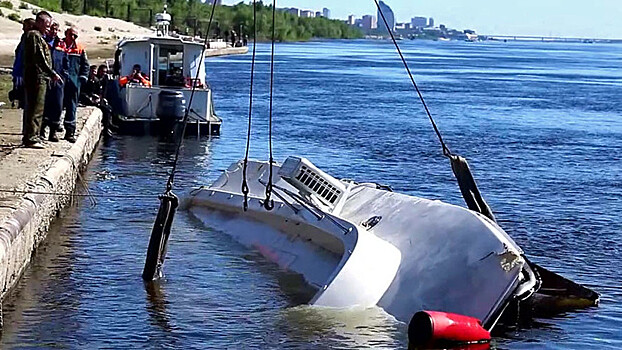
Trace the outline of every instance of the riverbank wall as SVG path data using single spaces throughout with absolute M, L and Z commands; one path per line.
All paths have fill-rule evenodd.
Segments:
M 236 55 L 249 53 L 248 52 L 249 49 L 248 46 L 243 46 L 241 47 L 231 47 L 216 49 L 207 49 L 206 52 L 205 56 L 208 57 L 212 57 L 230 55 Z
M 16 285 L 40 243 L 46 238 L 50 224 L 71 201 L 75 197 L 68 195 L 73 192 L 81 178 L 81 173 L 87 166 L 102 134 L 102 112 L 96 108 L 78 108 L 77 141 L 73 144 L 63 141 L 57 143 L 47 142 L 45 149 L 29 149 L 21 146 L 21 110 L 9 109 L 0 110 L 0 298 L 3 301 L 8 292 Z

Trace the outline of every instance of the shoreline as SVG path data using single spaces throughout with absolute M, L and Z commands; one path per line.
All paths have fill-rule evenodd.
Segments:
M 45 240 L 50 225 L 64 208 L 72 202 L 72 196 L 50 195 L 45 193 L 73 193 L 80 177 L 80 173 L 85 170 L 99 142 L 102 131 L 102 112 L 96 108 L 78 108 L 78 141 L 73 144 L 63 141 L 56 143 L 47 143 L 46 149 L 36 150 L 21 147 L 21 110 L 13 109 L 0 112 L 0 124 L 5 131 L 0 137 L 0 176 L 5 179 L 0 191 L 0 288 L 0 303 L 20 280 L 23 273 L 28 267 L 41 242 Z

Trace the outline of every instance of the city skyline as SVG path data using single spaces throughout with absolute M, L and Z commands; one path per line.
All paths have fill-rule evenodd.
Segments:
M 588 3 L 582 0 L 525 0 L 514 3 L 501 2 L 497 0 L 473 0 L 466 2 L 459 0 L 448 0 L 441 2 L 434 0 L 384 0 L 395 12 L 396 22 L 410 22 L 414 16 L 434 17 L 436 25 L 444 24 L 459 29 L 473 29 L 482 34 L 553 36 L 613 39 L 622 39 L 622 28 L 619 24 L 619 18 L 622 18 L 622 0 L 593 0 Z M 377 11 L 373 0 L 338 2 L 327 0 L 279 0 L 277 7 L 293 7 L 320 10 L 325 7 L 331 10 L 332 18 L 346 20 L 349 14 L 361 19 L 364 15 L 376 15 Z M 240 0 L 224 0 L 223 4 L 232 5 L 240 2 Z

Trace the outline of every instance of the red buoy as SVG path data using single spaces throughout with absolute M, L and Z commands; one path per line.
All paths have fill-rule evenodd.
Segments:
M 424 347 L 443 345 L 461 345 L 483 343 L 488 343 L 491 338 L 490 333 L 482 327 L 481 322 L 477 319 L 472 317 L 456 314 L 432 311 L 420 311 L 413 316 L 409 324 L 408 334 L 410 345 L 419 347 L 426 346 Z

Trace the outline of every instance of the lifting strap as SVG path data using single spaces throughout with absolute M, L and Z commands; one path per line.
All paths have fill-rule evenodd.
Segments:
M 374 0 L 381 18 L 384 24 L 408 74 L 412 84 L 422 104 L 440 143 L 442 148 L 443 155 L 449 158 L 451 162 L 453 172 L 457 180 L 464 199 L 469 209 L 481 213 L 496 222 L 495 218 L 490 208 L 481 195 L 478 189 L 467 162 L 465 158 L 459 156 L 452 153 L 444 141 L 435 121 L 419 88 L 404 56 L 396 40 L 392 30 L 389 26 L 378 0 Z
M 173 192 L 174 180 L 179 160 L 181 147 L 182 147 L 189 118 L 189 114 L 197 85 L 193 84 L 188 106 L 186 109 L 183 121 L 183 128 L 177 146 L 172 169 L 167 182 L 165 193 L 159 197 L 161 201 L 158 213 L 152 230 L 142 277 L 144 281 L 148 282 L 159 279 L 163 275 L 162 270 L 167 250 L 167 246 L 175 213 L 179 203 L 178 197 Z M 217 1 L 213 1 L 210 18 L 205 35 L 203 48 L 200 57 L 201 61 L 205 59 L 205 52 L 209 44 L 209 34 L 212 24 Z M 197 68 L 196 79 L 198 81 L 201 70 Z M 199 66 L 205 62 L 201 62 Z
M 469 209 L 475 211 L 484 215 L 493 221 L 497 222 L 491 209 L 483 198 L 472 175 L 470 168 L 466 159 L 457 155 L 450 155 L 449 157 L 453 172 L 457 180 L 463 197 Z
M 244 198 L 243 207 L 246 212 L 248 209 L 248 196 L 250 192 L 247 179 L 247 171 L 251 136 L 252 124 L 253 97 L 254 79 L 257 39 L 257 9 L 256 0 L 253 0 L 252 7 L 253 5 L 253 47 L 251 64 L 250 81 L 249 103 L 248 124 L 245 157 L 243 162 L 242 187 L 242 191 Z
M 276 23 L 276 0 L 273 0 L 272 9 L 272 31 L 271 50 L 270 73 L 270 82 L 269 105 L 269 179 L 265 191 L 266 197 L 264 201 L 264 208 L 270 212 L 274 207 L 274 202 L 271 198 L 273 187 L 273 166 L 274 162 L 273 155 L 272 134 L 273 108 L 273 96 L 274 74 L 274 63 L 275 41 L 275 37 L 276 33 L 275 29 Z
M 143 280 L 147 282 L 159 279 L 163 276 L 162 268 L 166 257 L 168 242 L 177 207 L 179 206 L 179 200 L 171 191 L 159 197 L 161 202 L 155 222 L 152 231 L 148 247 L 146 260 L 142 276 Z

